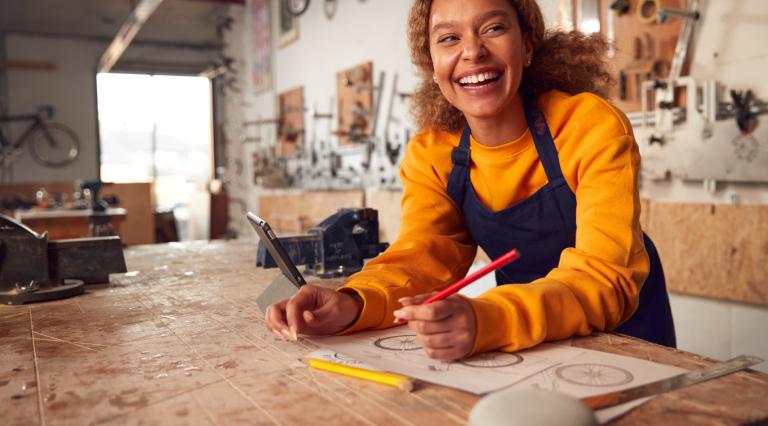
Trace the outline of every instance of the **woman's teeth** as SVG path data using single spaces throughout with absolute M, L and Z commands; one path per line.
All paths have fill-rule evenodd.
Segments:
M 481 73 L 474 75 L 462 77 L 458 82 L 463 86 L 472 85 L 476 85 L 480 83 L 490 82 L 496 80 L 500 77 L 500 73 L 496 72 L 488 72 L 484 73 Z

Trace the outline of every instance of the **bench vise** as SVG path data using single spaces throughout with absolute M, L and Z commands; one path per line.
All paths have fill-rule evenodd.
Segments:
M 375 257 L 390 245 L 379 241 L 379 226 L 377 210 L 369 208 L 342 208 L 308 231 L 308 235 L 277 238 L 295 265 L 306 265 L 305 273 L 323 278 L 330 278 L 350 275 L 361 270 L 365 259 Z M 256 263 L 256 267 L 273 268 L 278 265 L 260 240 L 258 245 Z
M 39 234 L 12 218 L 4 215 L 0 215 L 0 304 L 20 304 L 58 299 L 77 295 L 83 293 L 85 284 L 109 283 L 109 273 L 127 272 L 120 236 L 49 241 L 47 232 Z

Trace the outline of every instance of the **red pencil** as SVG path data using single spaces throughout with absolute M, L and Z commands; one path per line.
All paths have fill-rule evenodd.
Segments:
M 447 297 L 456 293 L 463 288 L 489 273 L 496 270 L 513 261 L 519 258 L 519 252 L 515 249 L 513 249 L 469 275 L 446 288 L 438 293 L 419 303 L 416 304 L 419 305 L 426 304 L 445 299 Z
M 419 305 L 426 304 L 445 299 L 449 296 L 456 293 L 463 288 L 489 273 L 496 270 L 513 261 L 519 258 L 519 252 L 515 249 L 513 249 L 466 277 L 460 280 L 434 295 L 414 305 Z M 407 320 L 398 317 L 393 323 L 398 324 L 405 323 Z

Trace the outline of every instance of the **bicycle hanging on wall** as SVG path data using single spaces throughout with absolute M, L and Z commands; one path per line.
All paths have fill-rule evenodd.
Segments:
M 49 167 L 57 168 L 69 165 L 78 157 L 80 148 L 79 140 L 75 132 L 65 125 L 48 121 L 54 116 L 54 108 L 49 105 L 38 107 L 37 113 L 32 114 L 0 116 L 0 123 L 27 122 L 29 123 L 19 137 L 13 142 L 9 134 L 7 137 L 0 126 L 0 160 L 4 177 L 10 170 L 12 163 L 22 153 L 22 145 L 27 144 L 33 159 L 40 164 Z

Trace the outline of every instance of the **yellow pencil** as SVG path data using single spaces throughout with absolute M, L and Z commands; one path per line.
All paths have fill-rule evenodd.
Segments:
M 413 381 L 409 377 L 391 373 L 370 370 L 338 364 L 313 358 L 305 358 L 305 361 L 313 368 L 349 376 L 361 379 L 396 387 L 402 390 L 410 392 L 413 388 Z

